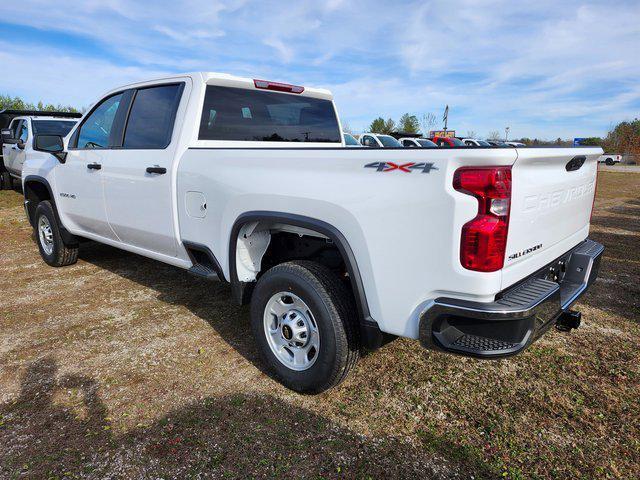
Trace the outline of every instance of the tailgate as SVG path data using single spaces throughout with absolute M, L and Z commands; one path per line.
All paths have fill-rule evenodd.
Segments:
M 523 148 L 517 150 L 518 156 L 512 168 L 512 199 L 502 284 L 502 288 L 508 287 L 549 263 L 587 238 L 595 190 L 598 158 L 602 153 L 601 148 Z

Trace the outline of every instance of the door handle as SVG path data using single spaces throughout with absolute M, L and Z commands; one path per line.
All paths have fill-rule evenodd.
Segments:
M 146 170 L 147 173 L 160 174 L 164 174 L 167 172 L 166 168 L 162 167 L 155 166 L 153 167 L 147 167 Z
M 102 165 L 97 163 L 87 164 L 87 168 L 93 170 L 100 170 Z

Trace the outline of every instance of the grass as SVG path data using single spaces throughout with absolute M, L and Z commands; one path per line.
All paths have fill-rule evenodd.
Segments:
M 345 384 L 318 397 L 301 396 L 286 390 L 264 373 L 249 332 L 247 308 L 234 306 L 228 287 L 195 279 L 180 270 L 101 245 L 83 244 L 78 264 L 64 269 L 50 269 L 40 259 L 17 192 L 0 192 L 0 454 L 0 478 L 192 478 L 508 478 L 639 478 L 640 472 L 640 174 L 601 172 L 591 234 L 607 247 L 599 280 L 577 306 L 583 313 L 583 327 L 569 335 L 551 331 L 524 354 L 513 359 L 487 362 L 424 351 L 416 341 L 398 340 L 365 357 Z

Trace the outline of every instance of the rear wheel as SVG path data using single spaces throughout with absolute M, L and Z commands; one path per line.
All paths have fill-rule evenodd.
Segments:
M 289 388 L 300 392 L 319 393 L 340 383 L 355 365 L 359 356 L 359 345 L 356 310 L 352 296 L 340 278 L 325 266 L 311 261 L 295 261 L 281 264 L 269 270 L 259 279 L 251 299 L 251 320 L 253 333 L 260 351 L 267 364 L 278 379 Z
M 38 204 L 35 213 L 35 220 L 34 224 L 35 234 L 41 256 L 45 262 L 51 266 L 58 267 L 74 264 L 77 260 L 78 252 L 78 244 L 66 244 L 63 239 L 60 232 L 60 226 L 52 205 L 49 201 L 43 201 Z
M 610 166 L 614 165 L 614 160 L 611 158 L 607 158 L 605 162 L 606 164 L 606 165 Z

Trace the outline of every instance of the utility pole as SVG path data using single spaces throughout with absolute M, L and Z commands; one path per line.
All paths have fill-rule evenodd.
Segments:
M 443 119 L 444 123 L 444 131 L 446 135 L 448 119 L 449 107 L 447 104 L 446 107 L 444 111 Z
M 508 141 L 508 136 L 510 129 L 511 128 L 507 126 L 506 128 L 505 126 L 505 141 Z

